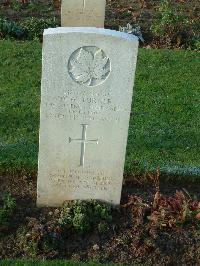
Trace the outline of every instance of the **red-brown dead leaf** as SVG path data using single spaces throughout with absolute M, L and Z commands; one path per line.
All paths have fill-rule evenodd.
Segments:
M 200 220 L 200 212 L 196 215 L 196 219 Z

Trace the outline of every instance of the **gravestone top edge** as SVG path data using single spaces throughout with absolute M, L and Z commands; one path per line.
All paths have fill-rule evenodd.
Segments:
M 126 40 L 131 41 L 139 42 L 138 37 L 134 35 L 126 33 L 108 29 L 91 27 L 59 27 L 55 28 L 49 28 L 44 30 L 43 36 L 61 34 L 73 33 L 77 33 L 96 34 L 103 34 L 101 35 L 116 37 L 121 38 Z

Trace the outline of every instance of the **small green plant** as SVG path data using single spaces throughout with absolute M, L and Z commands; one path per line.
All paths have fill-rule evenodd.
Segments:
M 119 238 L 118 242 L 119 240 L 119 243 L 125 246 L 131 245 L 130 244 L 132 240 L 133 239 L 129 236 L 131 235 L 124 234 Z
M 98 225 L 98 230 L 100 234 L 104 234 L 108 232 L 109 228 L 109 227 L 108 223 L 104 222 L 100 222 Z
M 27 7 L 28 10 L 32 12 L 36 12 L 40 11 L 40 5 L 39 7 L 38 3 L 30 2 Z
M 0 17 L 0 38 L 5 38 L 26 39 L 31 40 L 38 39 L 42 40 L 42 37 L 44 29 L 52 27 L 56 27 L 59 25 L 55 18 L 51 19 L 42 19 L 34 18 L 32 17 L 20 23 L 17 23 L 13 21 L 10 21 L 6 19 L 1 19 Z
M 190 13 L 189 16 L 185 16 L 185 13 L 183 9 L 183 5 L 179 4 L 175 4 L 173 0 L 162 0 L 157 12 L 156 17 L 151 27 L 151 30 L 155 37 L 160 39 L 160 43 L 164 43 L 168 46 L 176 45 L 177 46 L 192 47 L 191 43 L 194 38 L 199 38 L 198 33 L 198 28 L 197 24 L 199 23 L 197 19 L 193 18 Z
M 188 48 L 192 49 L 190 50 L 195 50 L 200 51 L 200 36 L 198 37 L 194 37 L 189 40 L 188 44 Z
M 100 234 L 104 234 L 108 231 L 110 222 L 112 221 L 111 211 L 111 207 L 105 204 L 92 200 L 90 201 L 74 201 L 65 203 L 61 210 L 56 209 L 48 218 L 42 221 L 38 219 L 34 218 L 27 218 L 28 222 L 25 228 L 20 228 L 17 233 L 17 241 L 19 244 L 19 248 L 23 251 L 26 256 L 33 258 L 37 256 L 41 252 L 52 255 L 57 253 L 57 250 L 61 249 L 65 245 L 65 241 L 69 232 L 70 235 L 74 230 L 74 233 L 86 233 L 93 229 L 98 230 Z
M 20 24 L 22 28 L 26 31 L 27 35 L 28 40 L 41 39 L 43 34 L 44 29 L 50 28 L 54 28 L 58 26 L 58 23 L 56 19 L 55 18 L 51 19 L 40 19 L 32 17 L 28 19 L 27 19 L 23 22 Z
M 15 11 L 20 11 L 22 7 L 22 3 L 20 3 L 20 2 L 16 0 L 12 0 L 11 3 L 11 8 Z
M 95 200 L 90 200 L 92 201 L 80 201 L 66 202 L 63 207 L 61 211 L 61 215 L 59 221 L 59 222 L 62 226 L 63 227 L 69 229 L 73 229 L 77 232 L 84 233 L 95 228 L 102 234 L 107 232 L 109 228 L 109 225 L 112 220 L 111 209 L 111 207 L 104 203 L 99 202 Z
M 7 37 L 11 37 L 19 39 L 24 37 L 26 34 L 26 33 L 25 29 L 16 23 L 12 21 L 9 21 L 5 19 L 0 18 L 0 37 L 3 38 Z
M 9 223 L 14 211 L 16 207 L 16 202 L 15 200 L 10 194 L 6 193 L 0 193 L 0 235 L 2 231 L 9 226 Z
M 177 21 L 177 17 L 174 13 L 171 5 L 171 1 L 169 0 L 162 0 L 158 10 L 157 16 L 157 20 L 153 23 L 151 28 L 152 32 L 156 34 L 158 36 L 162 36 L 162 37 L 166 34 L 172 34 L 172 32 L 174 29 L 175 25 Z

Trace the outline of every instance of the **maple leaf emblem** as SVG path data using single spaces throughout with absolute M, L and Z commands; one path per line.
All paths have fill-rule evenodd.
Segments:
M 99 84 L 103 82 L 108 76 L 110 72 L 110 61 L 109 59 L 101 49 L 96 49 L 96 51 L 92 51 L 95 49 L 87 49 L 88 47 L 83 47 L 78 49 L 73 55 L 70 59 L 69 68 L 69 72 L 71 76 L 74 80 L 80 84 L 86 84 L 89 86 L 94 86 Z

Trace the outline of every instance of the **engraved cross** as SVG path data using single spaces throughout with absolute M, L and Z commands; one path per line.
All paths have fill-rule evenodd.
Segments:
M 80 162 L 80 166 L 84 166 L 85 156 L 86 144 L 98 144 L 98 139 L 94 140 L 87 140 L 86 134 L 87 130 L 88 124 L 82 124 L 82 139 L 71 139 L 73 138 L 69 137 L 69 143 L 74 142 L 72 141 L 81 143 L 81 151 Z
M 83 9 L 85 9 L 86 5 L 86 0 L 83 0 Z

